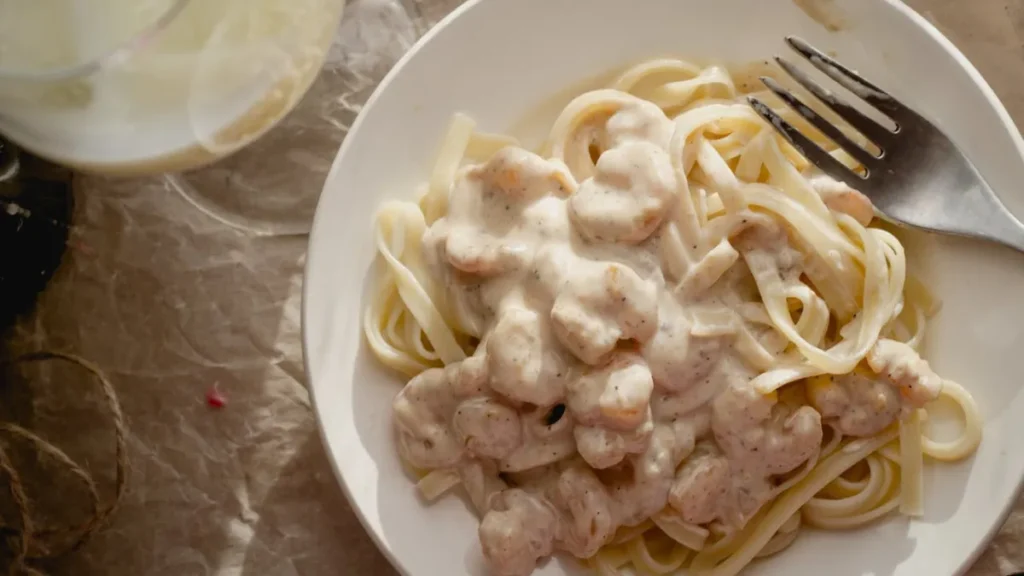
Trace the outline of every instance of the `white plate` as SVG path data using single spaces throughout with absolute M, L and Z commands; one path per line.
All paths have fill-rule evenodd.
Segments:
M 389 404 L 403 381 L 378 366 L 366 348 L 360 327 L 374 254 L 372 214 L 383 199 L 411 197 L 417 184 L 424 180 L 449 117 L 458 110 L 471 114 L 486 131 L 504 131 L 541 102 L 583 80 L 640 59 L 666 55 L 741 63 L 786 52 L 781 38 L 794 33 L 830 51 L 937 122 L 967 153 L 1016 214 L 1024 214 L 1022 141 L 1009 116 L 979 74 L 940 32 L 902 4 L 889 0 L 839 0 L 832 3 L 844 24 L 842 32 L 831 33 L 788 0 L 482 0 L 467 3 L 423 38 L 384 80 L 349 133 L 323 191 L 310 243 L 303 314 L 307 366 L 325 444 L 343 488 L 380 547 L 403 573 L 419 576 L 482 574 L 476 535 L 477 520 L 460 499 L 449 497 L 427 508 L 417 499 L 412 480 L 403 473 L 392 445 Z M 803 533 L 793 548 L 752 568 L 749 573 L 797 576 L 883 574 L 907 576 L 952 574 L 965 570 L 997 529 L 1013 501 L 1024 471 L 1024 394 L 1020 393 L 1024 363 L 1024 258 L 1007 250 L 963 240 L 931 238 L 910 245 L 912 264 L 928 261 L 928 277 L 946 305 L 933 326 L 928 355 L 942 375 L 960 381 L 974 393 L 986 419 L 985 438 L 975 458 L 960 465 L 928 467 L 925 518 L 912 522 L 895 517 L 870 529 L 843 533 Z M 575 573 L 571 561 L 550 562 L 537 573 L 546 576 Z

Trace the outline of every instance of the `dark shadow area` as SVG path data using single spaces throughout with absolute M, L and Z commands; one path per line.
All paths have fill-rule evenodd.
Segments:
M 0 138 L 0 246 L 6 247 L 0 252 L 0 333 L 9 328 L 18 315 L 27 313 L 39 294 L 57 270 L 65 249 L 74 206 L 71 172 L 47 163 L 24 152 Z

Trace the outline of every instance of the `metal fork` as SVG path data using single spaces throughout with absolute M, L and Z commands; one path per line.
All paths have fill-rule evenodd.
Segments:
M 786 43 L 818 69 L 893 121 L 897 127 L 893 130 L 878 123 L 812 80 L 802 71 L 780 57 L 774 58 L 787 74 L 880 149 L 877 155 L 863 148 L 770 77 L 761 77 L 762 82 L 787 105 L 863 165 L 866 173 L 860 174 L 846 167 L 755 97 L 747 98 L 753 108 L 818 169 L 864 194 L 871 200 L 880 216 L 895 223 L 937 232 L 980 238 L 1000 243 L 1024 252 L 1024 226 L 1009 212 L 964 153 L 939 129 L 920 115 L 856 73 L 799 38 L 787 37 Z

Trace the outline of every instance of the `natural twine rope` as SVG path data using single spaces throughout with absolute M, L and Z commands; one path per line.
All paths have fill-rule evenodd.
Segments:
M 19 364 L 58 360 L 79 366 L 90 372 L 99 384 L 114 420 L 115 436 L 116 471 L 114 496 L 108 503 L 102 504 L 97 487 L 91 475 L 62 450 L 27 429 L 12 423 L 0 423 L 0 434 L 6 434 L 26 442 L 67 470 L 85 486 L 90 496 L 90 514 L 87 520 L 77 525 L 53 527 L 36 526 L 31 514 L 32 506 L 19 473 L 15 468 L 4 446 L 0 443 L 0 474 L 6 477 L 9 493 L 18 513 L 18 522 L 13 524 L 0 517 L 0 533 L 5 539 L 14 557 L 7 575 L 27 574 L 31 576 L 45 576 L 29 564 L 33 562 L 56 557 L 78 549 L 106 525 L 119 506 L 127 483 L 126 425 L 117 395 L 110 382 L 96 366 L 84 359 L 70 353 L 44 351 L 25 354 L 10 360 L 0 360 L 0 369 Z

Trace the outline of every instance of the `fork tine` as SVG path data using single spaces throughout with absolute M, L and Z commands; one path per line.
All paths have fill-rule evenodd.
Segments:
M 866 179 L 851 170 L 822 149 L 805 135 L 800 132 L 760 100 L 754 97 L 747 97 L 748 102 L 759 115 L 763 118 L 778 132 L 799 152 L 818 168 L 833 178 L 844 182 L 857 190 L 863 187 Z
M 772 78 L 763 75 L 760 80 L 790 108 L 813 125 L 830 139 L 867 167 L 877 164 L 878 158 L 847 137 L 840 129 L 821 116 L 780 85 Z
M 894 133 L 850 105 L 840 99 L 832 92 L 813 81 L 806 73 L 780 57 L 774 59 L 782 69 L 799 84 L 824 103 L 851 126 L 877 145 L 884 151 L 886 145 L 892 142 Z
M 805 58 L 813 65 L 832 79 L 894 120 L 898 120 L 905 108 L 896 99 L 855 72 L 809 44 L 805 41 L 795 36 L 790 36 L 786 38 L 787 44 Z

